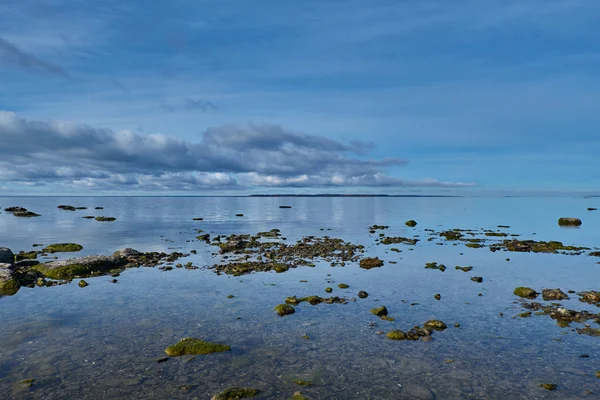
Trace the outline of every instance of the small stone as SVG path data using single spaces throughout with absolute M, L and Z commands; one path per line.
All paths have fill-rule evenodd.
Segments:
M 80 280 L 78 284 L 80 288 L 81 286 L 82 288 L 88 286 L 89 284 L 84 280 Z
M 552 391 L 556 390 L 557 386 L 556 384 L 544 383 L 545 384 L 540 384 L 541 387 L 547 390 Z
M 366 298 L 368 297 L 368 293 L 365 291 L 359 291 L 358 293 L 358 297 L 362 299 Z

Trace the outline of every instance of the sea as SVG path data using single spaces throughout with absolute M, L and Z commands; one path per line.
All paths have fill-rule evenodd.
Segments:
M 120 249 L 185 253 L 178 263 L 192 262 L 198 269 L 127 268 L 114 282 L 112 276 L 86 278 L 89 287 L 78 287 L 78 280 L 54 287 L 23 287 L 14 295 L 0 297 L 0 399 L 208 399 L 230 387 L 258 388 L 256 399 L 445 399 L 600 399 L 600 337 L 580 334 L 576 328 L 600 328 L 595 320 L 562 326 L 547 315 L 522 316 L 525 300 L 512 294 L 519 285 L 537 290 L 559 288 L 571 298 L 557 302 L 566 309 L 599 313 L 600 308 L 580 301 L 577 292 L 600 289 L 600 257 L 587 255 L 600 246 L 600 212 L 586 209 L 600 207 L 600 198 L 483 197 L 0 197 L 0 207 L 22 206 L 41 215 L 33 218 L 18 218 L 3 210 L 0 216 L 0 245 L 15 252 L 41 249 L 33 244 L 79 243 L 84 249 L 76 253 L 59 253 L 39 258 L 41 262 L 95 254 L 108 255 Z M 239 276 L 215 273 L 211 265 L 229 262 L 218 254 L 218 248 L 196 239 L 199 231 L 213 235 L 252 234 L 278 228 L 288 244 L 307 236 L 339 238 L 364 247 L 364 257 L 379 257 L 385 265 L 367 270 L 355 262 L 332 265 L 328 260 L 315 260 L 315 267 L 295 267 L 283 273 L 260 272 Z M 591 249 L 577 254 L 518 252 L 466 247 L 466 242 L 445 240 L 438 232 L 454 229 L 473 230 L 485 243 L 512 239 L 559 242 Z M 166 358 L 165 348 L 188 336 L 231 346 L 230 352 Z M 299 304 L 294 314 L 280 317 L 273 309 L 291 296 L 329 296 L 323 289 L 333 287 L 332 295 L 348 299 L 347 304 Z M 385 333 L 398 329 L 406 331 L 431 319 L 444 321 L 448 328 L 433 333 L 430 341 L 389 340 Z M 380 244 L 380 235 L 420 239 L 416 244 Z M 563 228 L 557 224 L 558 217 L 577 217 L 583 221 L 579 228 Z M 393 321 L 380 319 L 369 310 L 385 305 Z M 88 215 L 116 217 L 112 223 L 81 218 Z M 62 204 L 88 208 L 70 212 L 56 207 Z M 447 267 L 445 271 L 425 268 L 432 261 Z M 507 232 L 508 237 L 485 236 L 484 232 Z M 416 227 L 406 226 L 407 219 L 417 221 Z M 473 266 L 467 273 L 454 266 Z M 358 291 L 367 291 L 368 298 L 358 298 Z M 369 231 L 374 224 L 389 228 Z M 543 388 L 543 384 L 556 385 L 553 391 Z

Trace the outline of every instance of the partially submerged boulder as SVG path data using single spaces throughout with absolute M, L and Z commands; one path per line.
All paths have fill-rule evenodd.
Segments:
M 15 260 L 15 257 L 13 252 L 8 248 L 4 247 L 0 247 L 0 264 L 6 263 L 7 264 L 13 264 Z
M 80 245 L 75 243 L 59 243 L 57 244 L 52 244 L 46 247 L 41 251 L 45 253 L 68 252 L 77 252 L 82 250 L 83 246 Z
M 380 267 L 384 265 L 384 262 L 377 257 L 373 257 L 375 258 L 365 258 L 361 260 L 360 261 L 360 268 L 367 269 L 367 270 Z
M 542 296 L 544 301 L 561 300 L 568 300 L 569 298 L 570 297 L 559 289 L 543 289 L 542 292 Z
M 8 267 L 5 266 L 9 264 L 0 264 L 0 295 L 12 295 L 16 293 L 19 289 L 20 285 L 16 277 L 14 272 Z
M 534 290 L 528 287 L 518 287 L 513 291 L 514 295 L 524 298 L 533 299 L 537 297 L 538 293 Z
M 173 345 L 166 348 L 165 352 L 168 356 L 173 357 L 188 355 L 204 355 L 219 352 L 230 351 L 230 346 L 226 345 L 208 342 L 195 338 L 185 338 Z
M 129 261 L 127 258 L 119 256 L 102 256 L 94 255 L 89 256 L 45 263 L 36 265 L 32 268 L 40 272 L 51 279 L 72 279 L 76 277 L 85 277 L 95 275 L 125 266 Z
M 578 218 L 568 217 L 563 217 L 559 218 L 558 223 L 561 226 L 580 226 L 582 225 L 582 221 Z
M 281 316 L 290 315 L 295 313 L 295 310 L 291 305 L 287 304 L 278 304 L 274 309 L 280 317 Z

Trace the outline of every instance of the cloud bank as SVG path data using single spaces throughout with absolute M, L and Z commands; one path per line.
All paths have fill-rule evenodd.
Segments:
M 258 187 L 396 187 L 401 186 L 450 187 L 472 186 L 472 183 L 442 182 L 432 179 L 408 181 L 386 175 L 386 170 L 407 164 L 404 160 L 393 158 L 374 159 L 365 157 L 374 145 L 358 141 L 346 143 L 324 137 L 295 132 L 273 125 L 228 125 L 207 129 L 198 142 L 186 141 L 172 135 L 158 134 L 143 135 L 129 131 L 118 131 L 53 120 L 43 121 L 23 119 L 11 112 L 0 111 L 0 141 L 2 145 L 0 163 L 0 182 L 87 190 L 92 189 L 104 190 L 187 191 L 207 189 L 240 189 Z

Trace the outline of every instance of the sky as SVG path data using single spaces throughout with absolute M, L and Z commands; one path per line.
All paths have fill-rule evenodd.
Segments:
M 600 0 L 305 0 L 301 1 L 179 0 L 143 2 L 126 0 L 5 0 L 0 3 L 0 194 L 188 194 L 193 195 L 274 193 L 500 194 L 548 193 L 563 194 L 600 194 Z

